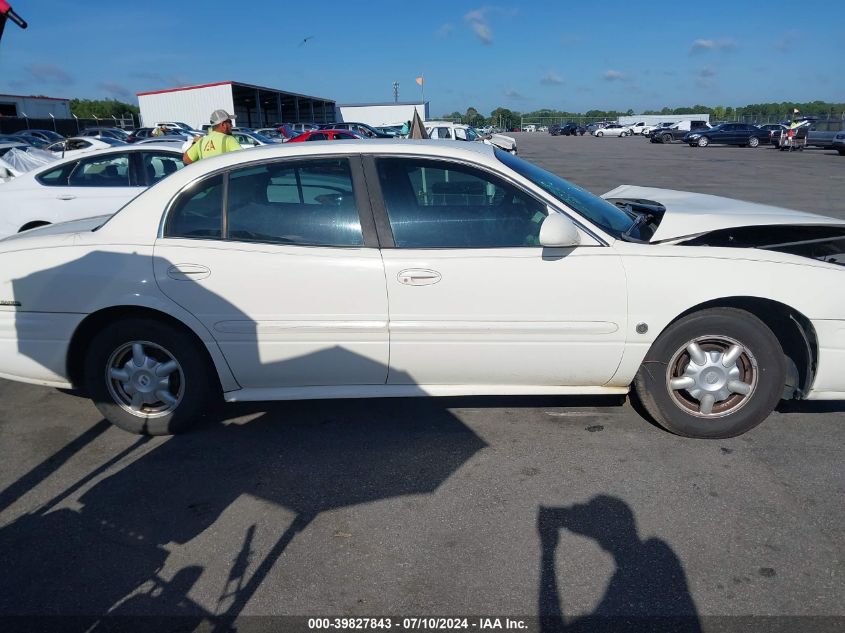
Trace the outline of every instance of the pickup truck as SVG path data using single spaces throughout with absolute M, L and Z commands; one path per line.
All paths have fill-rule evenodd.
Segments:
M 669 143 L 682 140 L 684 136 L 689 132 L 701 129 L 708 129 L 711 127 L 706 121 L 680 121 L 667 128 L 655 128 L 652 132 L 649 138 L 652 143 Z

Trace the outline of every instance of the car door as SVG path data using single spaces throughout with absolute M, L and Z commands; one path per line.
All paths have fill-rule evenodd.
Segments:
M 377 182 L 382 196 L 377 208 L 377 225 L 384 228 L 388 247 L 382 249 L 390 308 L 390 383 L 432 385 L 603 385 L 612 377 L 620 361 L 624 344 L 626 315 L 626 282 L 620 259 L 612 249 L 585 235 L 584 246 L 566 249 L 545 249 L 539 246 L 539 229 L 549 210 L 543 201 L 486 169 L 458 162 L 409 157 L 382 157 L 368 163 L 367 182 Z
M 53 223 L 106 214 L 114 213 L 144 189 L 144 183 L 138 181 L 131 167 L 129 151 L 90 156 L 43 173 L 36 178 L 38 185 L 32 192 L 31 206 L 40 216 L 38 220 Z
M 368 201 L 359 168 L 343 157 L 341 158 L 278 159 L 210 176 L 184 191 L 172 205 L 160 239 L 155 246 L 155 277 L 163 292 L 201 320 L 218 343 L 239 384 L 245 388 L 314 387 L 384 384 L 387 376 L 388 352 L 387 301 L 383 267 L 376 241 Z

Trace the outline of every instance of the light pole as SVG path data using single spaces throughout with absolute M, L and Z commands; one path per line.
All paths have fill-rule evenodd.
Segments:
M 31 129 L 30 128 L 27 114 L 23 111 L 21 111 L 21 113 L 25 119 L 27 130 Z
M 396 103 L 398 103 L 399 90 L 399 83 L 394 81 L 392 85 L 393 89 L 394 101 Z
M 49 113 L 50 118 L 51 116 L 53 126 L 54 128 L 54 132 L 57 132 L 56 125 L 55 116 L 51 113 Z
M 80 129 L 78 116 L 74 114 L 72 114 L 72 115 L 76 121 L 77 133 L 78 134 L 80 133 Z

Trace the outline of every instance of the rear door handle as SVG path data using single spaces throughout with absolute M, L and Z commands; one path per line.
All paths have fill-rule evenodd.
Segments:
M 176 264 L 168 268 L 167 274 L 171 279 L 183 281 L 204 279 L 210 276 L 211 270 L 207 267 L 202 265 L 192 264 Z
M 399 272 L 397 277 L 399 282 L 406 285 L 419 286 L 436 284 L 443 278 L 439 272 L 429 269 L 406 269 Z
M 66 201 L 68 200 L 72 200 L 76 198 L 76 196 L 68 194 L 57 195 L 57 199 Z

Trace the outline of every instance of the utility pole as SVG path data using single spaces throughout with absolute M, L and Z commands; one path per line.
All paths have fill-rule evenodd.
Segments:
M 394 101 L 396 103 L 398 103 L 399 90 L 399 83 L 395 81 L 394 81 L 392 85 L 393 89 Z

